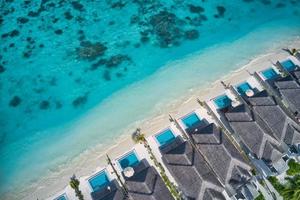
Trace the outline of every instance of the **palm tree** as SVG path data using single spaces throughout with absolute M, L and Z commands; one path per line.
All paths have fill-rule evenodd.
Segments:
M 299 200 L 300 198 L 300 175 L 297 175 L 293 177 L 287 177 L 286 180 L 288 181 L 285 188 L 284 188 L 282 192 L 282 196 L 287 200 Z
M 144 145 L 146 141 L 145 136 L 145 135 L 141 133 L 141 131 L 139 128 L 137 129 L 136 130 L 132 135 L 132 138 L 135 143 L 144 143 Z
M 75 174 L 70 178 L 70 182 L 69 183 L 72 189 L 74 189 L 75 193 L 79 200 L 84 200 L 83 194 L 82 193 L 79 188 L 80 182 L 76 177 Z
M 289 53 L 290 55 L 295 56 L 300 50 L 300 49 L 292 48 L 293 49 L 284 48 L 283 50 Z

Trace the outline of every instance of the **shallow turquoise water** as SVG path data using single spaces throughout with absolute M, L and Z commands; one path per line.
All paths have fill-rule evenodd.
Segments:
M 72 2 L 45 0 L 41 1 L 6 1 L 1 3 L 0 31 L 1 35 L 0 55 L 0 127 L 0 173 L 2 181 L 13 187 L 34 181 L 50 169 L 55 169 L 56 165 L 63 163 L 79 154 L 86 149 L 100 142 L 112 133 L 108 131 L 98 134 L 96 139 L 87 137 L 85 141 L 76 141 L 84 145 L 61 153 L 67 149 L 55 149 L 57 143 L 61 143 L 72 137 L 72 132 L 53 132 L 47 130 L 56 129 L 65 124 L 75 120 L 112 95 L 133 83 L 143 80 L 152 75 L 167 62 L 182 58 L 187 55 L 210 46 L 233 41 L 252 31 L 257 27 L 267 22 L 274 21 L 271 28 L 292 25 L 300 25 L 300 2 L 293 0 L 284 2 L 280 0 L 270 1 L 266 0 L 230 1 L 183 1 L 179 0 L 157 1 L 143 1 L 139 0 L 131 1 L 92 1 Z M 212 70 L 227 71 L 221 65 L 216 68 Z M 1 185 L 0 192 L 8 192 L 8 189 Z M 210 75 L 209 69 L 201 73 Z M 52 152 L 44 156 L 47 149 Z M 55 164 L 51 162 L 54 158 L 58 160 Z M 135 109 L 135 103 L 128 109 Z M 30 171 L 37 172 L 29 175 Z

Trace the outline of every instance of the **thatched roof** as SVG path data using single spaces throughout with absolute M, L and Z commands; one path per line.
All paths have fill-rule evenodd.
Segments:
M 231 142 L 227 135 L 222 132 L 215 124 L 211 123 L 206 126 L 207 127 L 199 128 L 195 127 L 194 131 L 189 130 L 188 134 L 191 136 L 192 140 L 200 151 L 206 158 L 209 164 L 213 169 L 220 179 L 223 184 L 228 188 L 235 189 L 235 185 L 231 184 L 231 180 L 240 181 L 241 177 L 248 179 L 250 176 L 249 171 L 251 168 L 241 155 L 239 151 L 236 148 Z
M 124 176 L 125 180 L 125 183 L 128 189 L 129 195 L 135 200 L 158 200 L 162 199 L 169 200 L 173 200 L 173 198 L 171 194 L 164 183 L 162 179 L 159 175 L 158 173 L 153 166 L 150 166 L 148 162 L 144 159 L 143 158 L 138 165 L 133 168 L 135 172 L 133 176 L 129 178 Z
M 210 191 L 208 194 L 213 195 L 213 199 L 224 199 L 221 193 L 224 189 L 221 184 L 216 177 L 216 176 L 207 165 L 207 164 L 201 154 L 200 154 L 187 142 L 182 140 L 182 139 L 179 135 L 174 141 L 165 147 L 161 149 L 163 161 L 166 166 L 176 181 L 186 197 L 190 199 L 195 199 L 199 200 L 206 199 L 207 192 Z

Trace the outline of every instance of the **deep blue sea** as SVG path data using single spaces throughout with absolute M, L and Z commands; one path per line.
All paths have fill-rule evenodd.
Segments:
M 1 196 L 16 193 L 20 188 L 34 183 L 40 178 L 54 172 L 59 174 L 57 166 L 65 164 L 93 146 L 114 141 L 120 136 L 118 131 L 142 117 L 163 99 L 164 94 L 169 90 L 168 81 L 154 83 L 159 87 L 165 88 L 161 95 L 144 88 L 144 93 L 137 94 L 148 96 L 152 104 L 141 102 L 133 91 L 125 92 L 137 83 L 139 88 L 143 88 L 143 81 L 150 78 L 167 66 L 172 70 L 168 63 L 181 60 L 197 52 L 204 53 L 204 49 L 215 48 L 213 52 L 217 58 L 224 57 L 224 48 L 251 33 L 251 37 L 238 48 L 230 48 L 237 55 L 241 53 L 244 56 L 228 58 L 233 63 L 247 59 L 246 55 L 255 56 L 263 52 L 263 47 L 271 48 L 273 43 L 280 43 L 279 39 L 289 39 L 300 35 L 300 0 L 294 0 L 163 0 L 35 0 L 0 0 L 0 162 L 0 180 L 0 192 Z M 88 131 L 79 133 L 72 131 L 58 131 L 67 125 L 70 126 L 96 107 L 98 107 L 97 112 L 102 118 L 103 128 L 98 132 Z M 198 69 L 192 68 L 199 77 L 199 82 L 209 81 L 236 68 L 225 63 L 218 66 L 208 66 L 201 68 L 200 62 Z M 106 107 L 107 100 L 112 102 L 120 93 L 129 99 L 123 101 L 116 101 L 115 106 Z M 186 86 L 182 87 L 178 86 L 178 91 L 196 84 L 195 77 L 191 77 L 192 82 L 186 76 Z M 180 69 L 176 68 L 179 80 Z M 149 105 L 146 110 L 141 104 Z M 218 51 L 218 46 L 222 46 L 223 50 Z M 176 83 L 174 77 L 171 82 Z M 132 113 L 126 116 L 127 111 Z M 257 45 L 256 39 L 260 41 Z

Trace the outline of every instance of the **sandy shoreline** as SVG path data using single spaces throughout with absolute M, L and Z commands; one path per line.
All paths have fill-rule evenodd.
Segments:
M 111 158 L 115 158 L 133 147 L 134 144 L 131 139 L 131 134 L 137 127 L 141 128 L 142 132 L 148 136 L 153 134 L 169 125 L 168 116 L 170 113 L 173 117 L 178 118 L 194 110 L 199 107 L 196 99 L 207 100 L 216 96 L 224 91 L 220 81 L 221 80 L 227 83 L 234 84 L 244 81 L 249 75 L 247 70 L 251 72 L 260 71 L 271 66 L 271 61 L 275 62 L 286 58 L 288 54 L 277 47 L 273 49 L 266 49 L 268 53 L 255 58 L 248 58 L 249 62 L 241 68 L 231 72 L 217 80 L 203 84 L 200 86 L 194 88 L 190 88 L 184 95 L 171 102 L 162 102 L 154 108 L 150 116 L 127 127 L 122 135 L 112 143 L 108 149 L 101 145 L 85 152 L 70 161 L 71 165 L 76 163 L 76 166 L 66 168 L 66 166 L 61 166 L 53 172 L 51 173 L 51 177 L 47 177 L 47 181 L 43 179 L 35 183 L 29 188 L 23 191 L 21 196 L 15 196 L 16 199 L 41 199 L 47 198 L 64 189 L 68 182 L 69 177 L 61 177 L 59 181 L 57 179 L 61 173 L 72 175 L 75 171 L 77 176 L 87 176 L 95 171 L 100 167 L 104 167 L 106 164 L 105 154 L 108 153 Z M 286 41 L 286 46 L 282 46 L 281 48 L 291 47 L 300 47 L 300 41 L 299 37 L 292 41 Z M 87 171 L 87 163 L 91 166 L 98 166 L 98 168 L 89 167 Z M 84 121 L 80 126 L 85 126 Z M 194 60 L 190 62 L 198 62 Z M 84 128 L 88 130 L 87 127 Z

